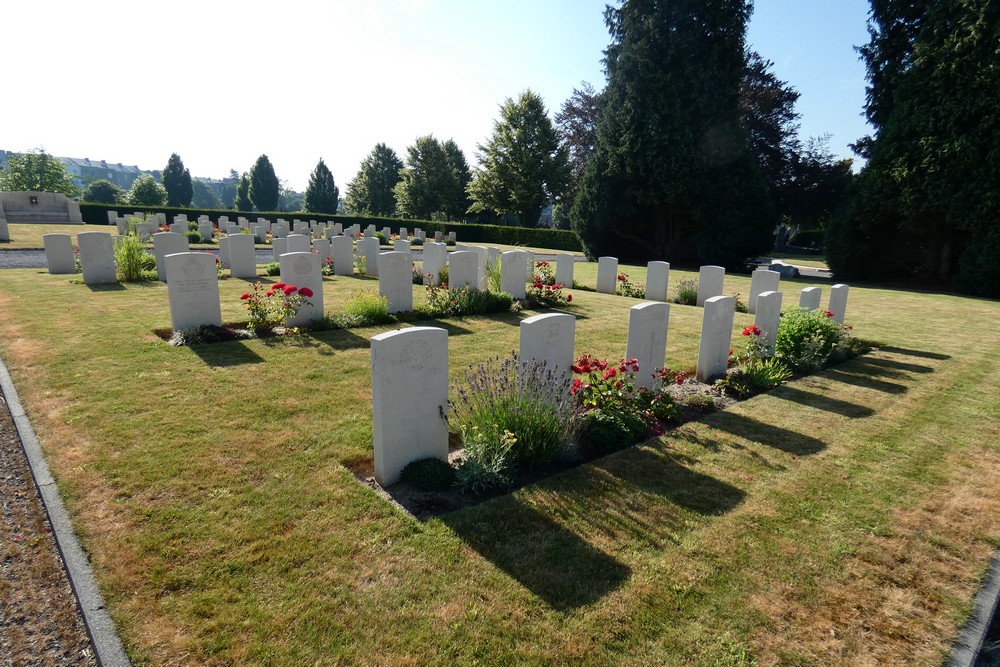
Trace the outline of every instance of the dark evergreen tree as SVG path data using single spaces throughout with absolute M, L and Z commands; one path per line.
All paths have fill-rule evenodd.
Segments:
M 380 142 L 362 163 L 357 176 L 348 184 L 345 200 L 345 206 L 348 211 L 355 214 L 374 216 L 392 216 L 396 214 L 394 188 L 401 178 L 400 171 L 405 165 L 392 148 Z
M 254 206 L 253 202 L 250 197 L 251 182 L 248 174 L 244 173 L 240 178 L 237 185 L 233 206 L 236 210 L 243 212 L 253 211 Z
M 249 174 L 250 186 L 249 196 L 257 210 L 263 212 L 276 210 L 280 193 L 280 183 L 270 162 L 267 155 L 261 155 L 256 161 Z
M 162 173 L 162 183 L 167 193 L 167 205 L 171 207 L 189 207 L 193 197 L 193 190 L 192 179 L 189 171 L 184 165 L 179 155 L 173 152 L 170 157 L 166 167 Z
M 194 208 L 203 209 L 222 209 L 226 207 L 215 190 L 209 184 L 198 179 L 193 179 L 192 184 L 193 194 L 191 204 Z
M 445 152 L 452 174 L 452 178 L 448 185 L 443 197 L 443 211 L 448 221 L 463 219 L 471 204 L 467 190 L 468 186 L 472 179 L 471 170 L 462 150 L 453 140 L 449 139 L 442 146 Z
M 750 258 L 770 250 L 776 221 L 763 177 L 740 126 L 740 87 L 744 71 L 744 35 L 751 8 L 750 0 L 625 0 L 619 8 L 609 7 L 604 14 L 613 38 L 604 58 L 608 82 L 602 97 L 597 143 L 571 214 L 573 224 L 590 256 L 608 254 L 632 260 L 665 259 L 680 263 L 710 263 L 739 268 Z
M 415 144 L 407 148 L 407 166 L 400 171 L 401 180 L 395 185 L 396 209 L 400 215 L 410 218 L 429 220 L 437 213 L 444 213 L 446 206 L 446 197 L 454 186 L 454 176 L 449 158 L 441 142 L 429 135 L 416 138 Z
M 304 198 L 304 210 L 308 212 L 336 214 L 338 208 L 339 198 L 339 190 L 335 184 L 334 177 L 321 157 L 310 176 Z

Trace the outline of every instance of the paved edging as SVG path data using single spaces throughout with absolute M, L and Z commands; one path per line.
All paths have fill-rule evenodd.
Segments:
M 108 667 L 126 667 L 131 665 L 98 588 L 88 559 L 79 542 L 32 427 L 20 401 L 6 366 L 0 358 L 0 385 L 24 450 L 37 488 L 47 515 L 73 591 L 99 664 Z
M 997 613 L 1000 600 L 1000 550 L 998 550 L 975 599 L 971 614 L 954 646 L 947 662 L 947 667 L 973 667 L 982 649 L 994 613 Z

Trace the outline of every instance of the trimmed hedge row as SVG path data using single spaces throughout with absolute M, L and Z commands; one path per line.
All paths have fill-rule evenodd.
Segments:
M 240 215 L 254 221 L 259 217 L 275 222 L 280 218 L 288 220 L 299 219 L 341 223 L 346 227 L 357 223 L 363 228 L 372 223 L 379 230 L 386 225 L 395 229 L 404 226 L 411 230 L 418 227 L 429 233 L 455 231 L 460 243 L 490 243 L 538 247 L 556 250 L 583 251 L 576 232 L 543 228 L 510 227 L 494 225 L 428 221 L 407 219 L 324 214 L 307 212 L 241 212 L 233 210 L 219 210 L 142 206 L 112 205 L 81 202 L 80 206 L 83 222 L 90 224 L 107 224 L 107 211 L 113 210 L 123 217 L 135 211 L 147 213 L 164 213 L 169 223 L 176 214 L 186 214 L 189 220 L 195 220 L 202 215 L 207 215 L 216 224 L 219 217 L 226 216 L 234 223 Z

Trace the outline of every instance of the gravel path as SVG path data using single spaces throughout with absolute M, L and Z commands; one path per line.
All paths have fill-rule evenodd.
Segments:
M 36 488 L 6 403 L 0 395 L 0 666 L 39 665 L 98 665 Z

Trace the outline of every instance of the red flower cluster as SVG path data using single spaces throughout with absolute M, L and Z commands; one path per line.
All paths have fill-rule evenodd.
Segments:
M 296 285 L 287 285 L 283 288 L 283 292 L 285 296 L 290 296 L 296 293 L 298 289 Z
M 251 294 L 246 292 L 241 295 L 241 300 L 247 300 L 251 298 Z
M 593 371 L 604 371 L 607 367 L 607 362 L 599 360 L 586 353 L 578 359 L 576 363 L 571 366 L 572 373 L 587 374 Z
M 824 310 L 823 313 L 825 317 L 830 318 L 834 317 L 834 313 L 828 310 Z
M 617 279 L 620 282 L 624 282 L 628 281 L 628 274 L 620 273 L 622 274 L 618 274 Z
M 757 336 L 763 335 L 761 331 L 756 325 L 751 325 L 743 329 L 742 336 L 748 336 L 752 335 Z
M 314 296 L 314 292 L 310 288 L 306 287 L 298 288 L 298 293 L 305 298 L 309 298 Z

